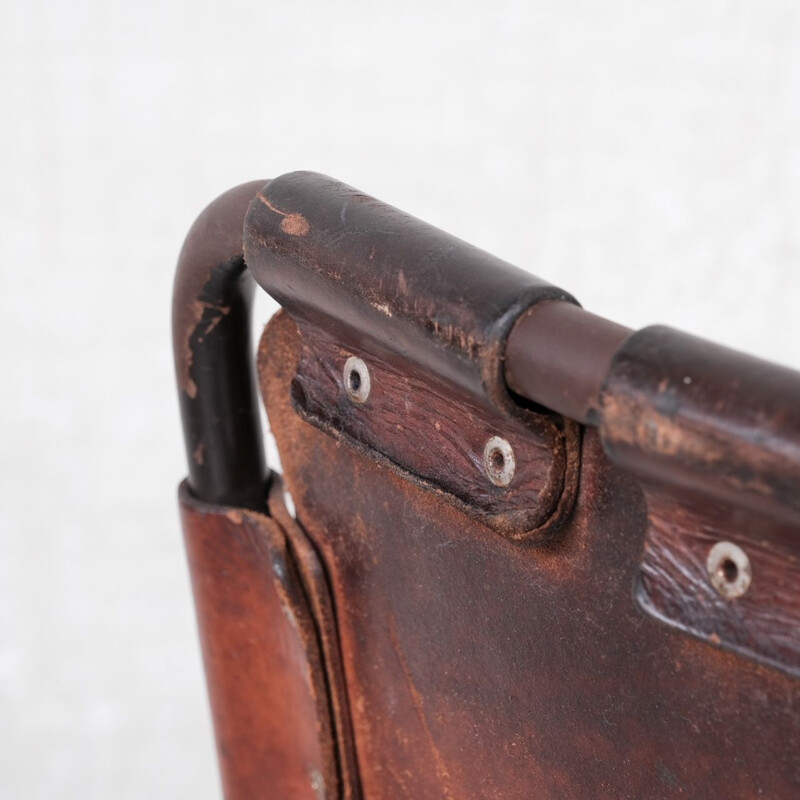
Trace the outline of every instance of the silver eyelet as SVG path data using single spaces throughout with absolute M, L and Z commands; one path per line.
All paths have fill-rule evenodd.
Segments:
M 501 487 L 508 486 L 514 476 L 516 464 L 513 449 L 507 440 L 497 436 L 493 436 L 486 443 L 483 456 L 484 469 L 491 482 L 495 485 Z
M 735 599 L 745 594 L 749 588 L 752 578 L 752 568 L 747 554 L 737 545 L 728 541 L 720 541 L 713 546 L 709 552 L 706 565 L 709 579 L 712 585 L 721 596 L 727 599 Z
M 370 374 L 366 363 L 362 360 L 354 356 L 350 356 L 346 361 L 343 372 L 343 383 L 348 396 L 353 402 L 361 404 L 365 402 L 370 394 L 371 384 Z

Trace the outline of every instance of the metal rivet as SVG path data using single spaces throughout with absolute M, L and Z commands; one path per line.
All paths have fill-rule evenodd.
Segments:
M 367 399 L 369 395 L 371 386 L 370 375 L 368 368 L 364 361 L 351 355 L 346 361 L 343 372 L 343 379 L 345 390 L 352 401 L 358 403 L 364 403 Z
M 493 436 L 486 443 L 483 455 L 484 468 L 488 477 L 494 485 L 503 487 L 508 485 L 513 478 L 515 471 L 515 459 L 512 447 L 507 440 L 497 436 Z
M 747 554 L 736 544 L 726 541 L 722 541 L 715 544 L 709 552 L 706 565 L 709 578 L 711 583 L 720 595 L 727 599 L 735 599 L 746 593 L 752 580 L 752 568 Z

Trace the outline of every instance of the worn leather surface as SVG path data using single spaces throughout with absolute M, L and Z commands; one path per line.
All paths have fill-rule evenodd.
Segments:
M 194 500 L 184 483 L 180 490 L 181 515 L 194 595 L 224 791 L 227 800 L 253 800 L 257 798 L 287 798 L 310 800 L 338 796 L 337 762 L 324 669 L 321 662 L 318 631 L 283 527 L 265 514 L 210 505 Z
M 370 800 L 405 798 L 705 798 L 796 797 L 800 791 L 800 687 L 790 676 L 666 627 L 640 610 L 633 596 L 647 525 L 645 498 L 637 482 L 609 463 L 593 430 L 584 435 L 579 491 L 571 518 L 558 540 L 530 549 L 506 539 L 391 468 L 302 420 L 291 405 L 290 385 L 299 352 L 295 324 L 282 313 L 269 324 L 259 352 L 262 390 L 300 523 L 317 548 L 330 580 L 363 795 Z
M 301 323 L 303 349 L 291 389 L 294 408 L 304 418 L 373 457 L 384 459 L 403 470 L 409 479 L 424 485 L 509 538 L 536 544 L 558 534 L 561 522 L 570 512 L 575 495 L 579 457 L 580 429 L 575 423 L 567 423 L 557 415 L 524 411 L 520 408 L 512 414 L 429 373 L 420 371 L 401 358 L 383 358 L 364 344 L 354 349 L 343 346 L 320 328 Z M 483 452 L 488 439 L 494 435 L 512 442 L 515 455 L 514 477 L 509 486 L 497 486 L 487 479 Z M 372 386 L 366 405 L 351 402 L 344 387 L 343 368 L 351 355 L 365 360 Z
M 294 388 L 303 393 L 304 414 L 333 433 L 346 435 L 403 467 L 411 474 L 481 515 L 509 537 L 538 543 L 558 534 L 561 521 L 571 508 L 579 445 L 578 425 L 533 403 L 524 409 L 511 398 L 503 378 L 503 345 L 516 319 L 530 307 L 548 301 L 575 302 L 568 293 L 425 222 L 334 179 L 311 172 L 294 172 L 274 178 L 252 199 L 244 225 L 244 253 L 250 273 L 308 333 L 311 349 Z M 519 436 L 519 427 L 531 434 L 522 440 L 539 455 L 520 461 L 529 468 L 529 481 L 520 481 L 506 492 L 482 491 L 482 475 L 474 482 L 486 438 L 480 408 L 492 412 L 497 435 Z M 337 382 L 342 373 L 335 351 L 366 358 L 382 372 L 372 402 L 385 390 L 384 414 L 353 419 L 347 402 L 339 409 L 328 393 L 340 398 Z M 472 406 L 474 413 L 456 415 L 467 424 L 454 431 L 441 407 L 438 413 L 440 428 L 427 429 L 420 414 L 414 420 L 413 407 L 424 413 L 434 406 Z M 425 437 L 425 444 L 402 441 L 415 436 Z
M 799 373 L 666 327 L 654 326 L 632 334 L 616 353 L 602 393 L 598 432 L 610 460 L 636 477 L 646 494 L 649 522 L 637 595 L 643 608 L 665 622 L 720 647 L 729 648 L 800 677 L 800 379 Z M 745 552 L 753 579 L 745 594 L 731 601 L 712 586 L 706 559 L 717 541 L 735 545 Z
M 549 300 L 575 301 L 567 292 L 456 237 L 337 180 L 321 174 L 301 171 L 278 176 L 261 190 L 251 204 L 244 225 L 244 252 L 248 267 L 256 281 L 294 317 L 354 339 L 354 345 L 366 339 L 470 391 L 488 397 L 498 406 L 509 401 L 502 374 L 503 343 L 518 316 L 535 304 Z

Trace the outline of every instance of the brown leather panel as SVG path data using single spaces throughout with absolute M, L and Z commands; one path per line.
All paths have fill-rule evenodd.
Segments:
M 267 328 L 268 352 L 262 352 L 262 389 L 300 521 L 324 559 L 333 591 L 364 796 L 370 800 L 406 798 L 702 798 L 798 797 L 800 783 L 800 686 L 788 675 L 710 646 L 640 613 L 633 595 L 648 520 L 640 486 L 608 462 L 593 430 L 585 434 L 579 492 L 573 516 L 559 540 L 535 549 L 519 547 L 405 478 L 300 419 L 291 407 L 289 389 L 299 352 L 293 323 L 281 314 Z
M 194 500 L 183 483 L 180 490 L 181 517 L 188 556 L 225 796 L 229 800 L 250 800 L 269 797 L 314 800 L 339 796 L 328 700 L 315 629 L 303 589 L 287 547 L 285 533 L 275 521 L 259 513 L 212 506 Z
M 301 322 L 302 354 L 292 386 L 293 404 L 303 417 L 337 437 L 343 437 L 372 456 L 384 459 L 433 491 L 443 492 L 464 510 L 511 538 L 538 544 L 558 532 L 561 519 L 569 514 L 576 490 L 580 445 L 580 428 L 560 417 L 518 409 L 513 414 L 434 376 L 414 368 L 406 359 L 368 349 L 367 342 L 358 347 L 344 345 L 316 327 Z M 487 475 L 483 454 L 487 441 L 494 436 L 505 438 L 514 450 L 515 472 L 509 484 L 497 487 Z M 371 390 L 364 404 L 351 401 L 344 386 L 343 367 L 351 355 L 363 359 L 370 376 Z
M 603 391 L 599 434 L 610 460 L 637 477 L 647 496 L 649 523 L 638 595 L 643 608 L 665 622 L 701 637 L 713 645 L 732 649 L 800 676 L 800 476 L 800 373 L 659 325 L 631 334 L 617 353 Z M 738 580 L 739 568 L 729 561 L 733 572 L 714 587 L 713 548 L 735 548 L 752 580 L 734 597 L 725 591 Z
M 269 494 L 269 511 L 284 531 L 306 593 L 319 638 L 325 670 L 325 681 L 333 719 L 334 737 L 339 769 L 341 797 L 345 800 L 354 800 L 361 796 L 354 747 L 351 718 L 343 670 L 338 632 L 328 580 L 315 548 L 297 522 L 287 511 L 283 498 L 284 487 L 279 476 L 274 475 Z
M 666 622 L 703 638 L 712 644 L 728 648 L 786 670 L 796 678 L 800 677 L 800 599 L 797 592 L 800 573 L 800 553 L 784 544 L 798 532 L 772 520 L 689 494 L 646 486 L 649 523 L 637 596 L 643 608 Z M 708 573 L 708 555 L 718 542 L 733 542 L 746 553 L 752 578 L 743 594 L 734 598 L 721 594 L 713 585 Z

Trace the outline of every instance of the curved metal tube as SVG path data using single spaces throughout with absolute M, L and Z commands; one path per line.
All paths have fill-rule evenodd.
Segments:
M 189 473 L 188 484 L 194 496 L 211 503 L 261 509 L 265 508 L 268 471 L 266 465 L 254 375 L 250 323 L 255 284 L 245 266 L 242 231 L 247 208 L 266 181 L 253 181 L 229 190 L 210 204 L 197 218 L 186 238 L 178 260 L 173 293 L 173 348 Z

